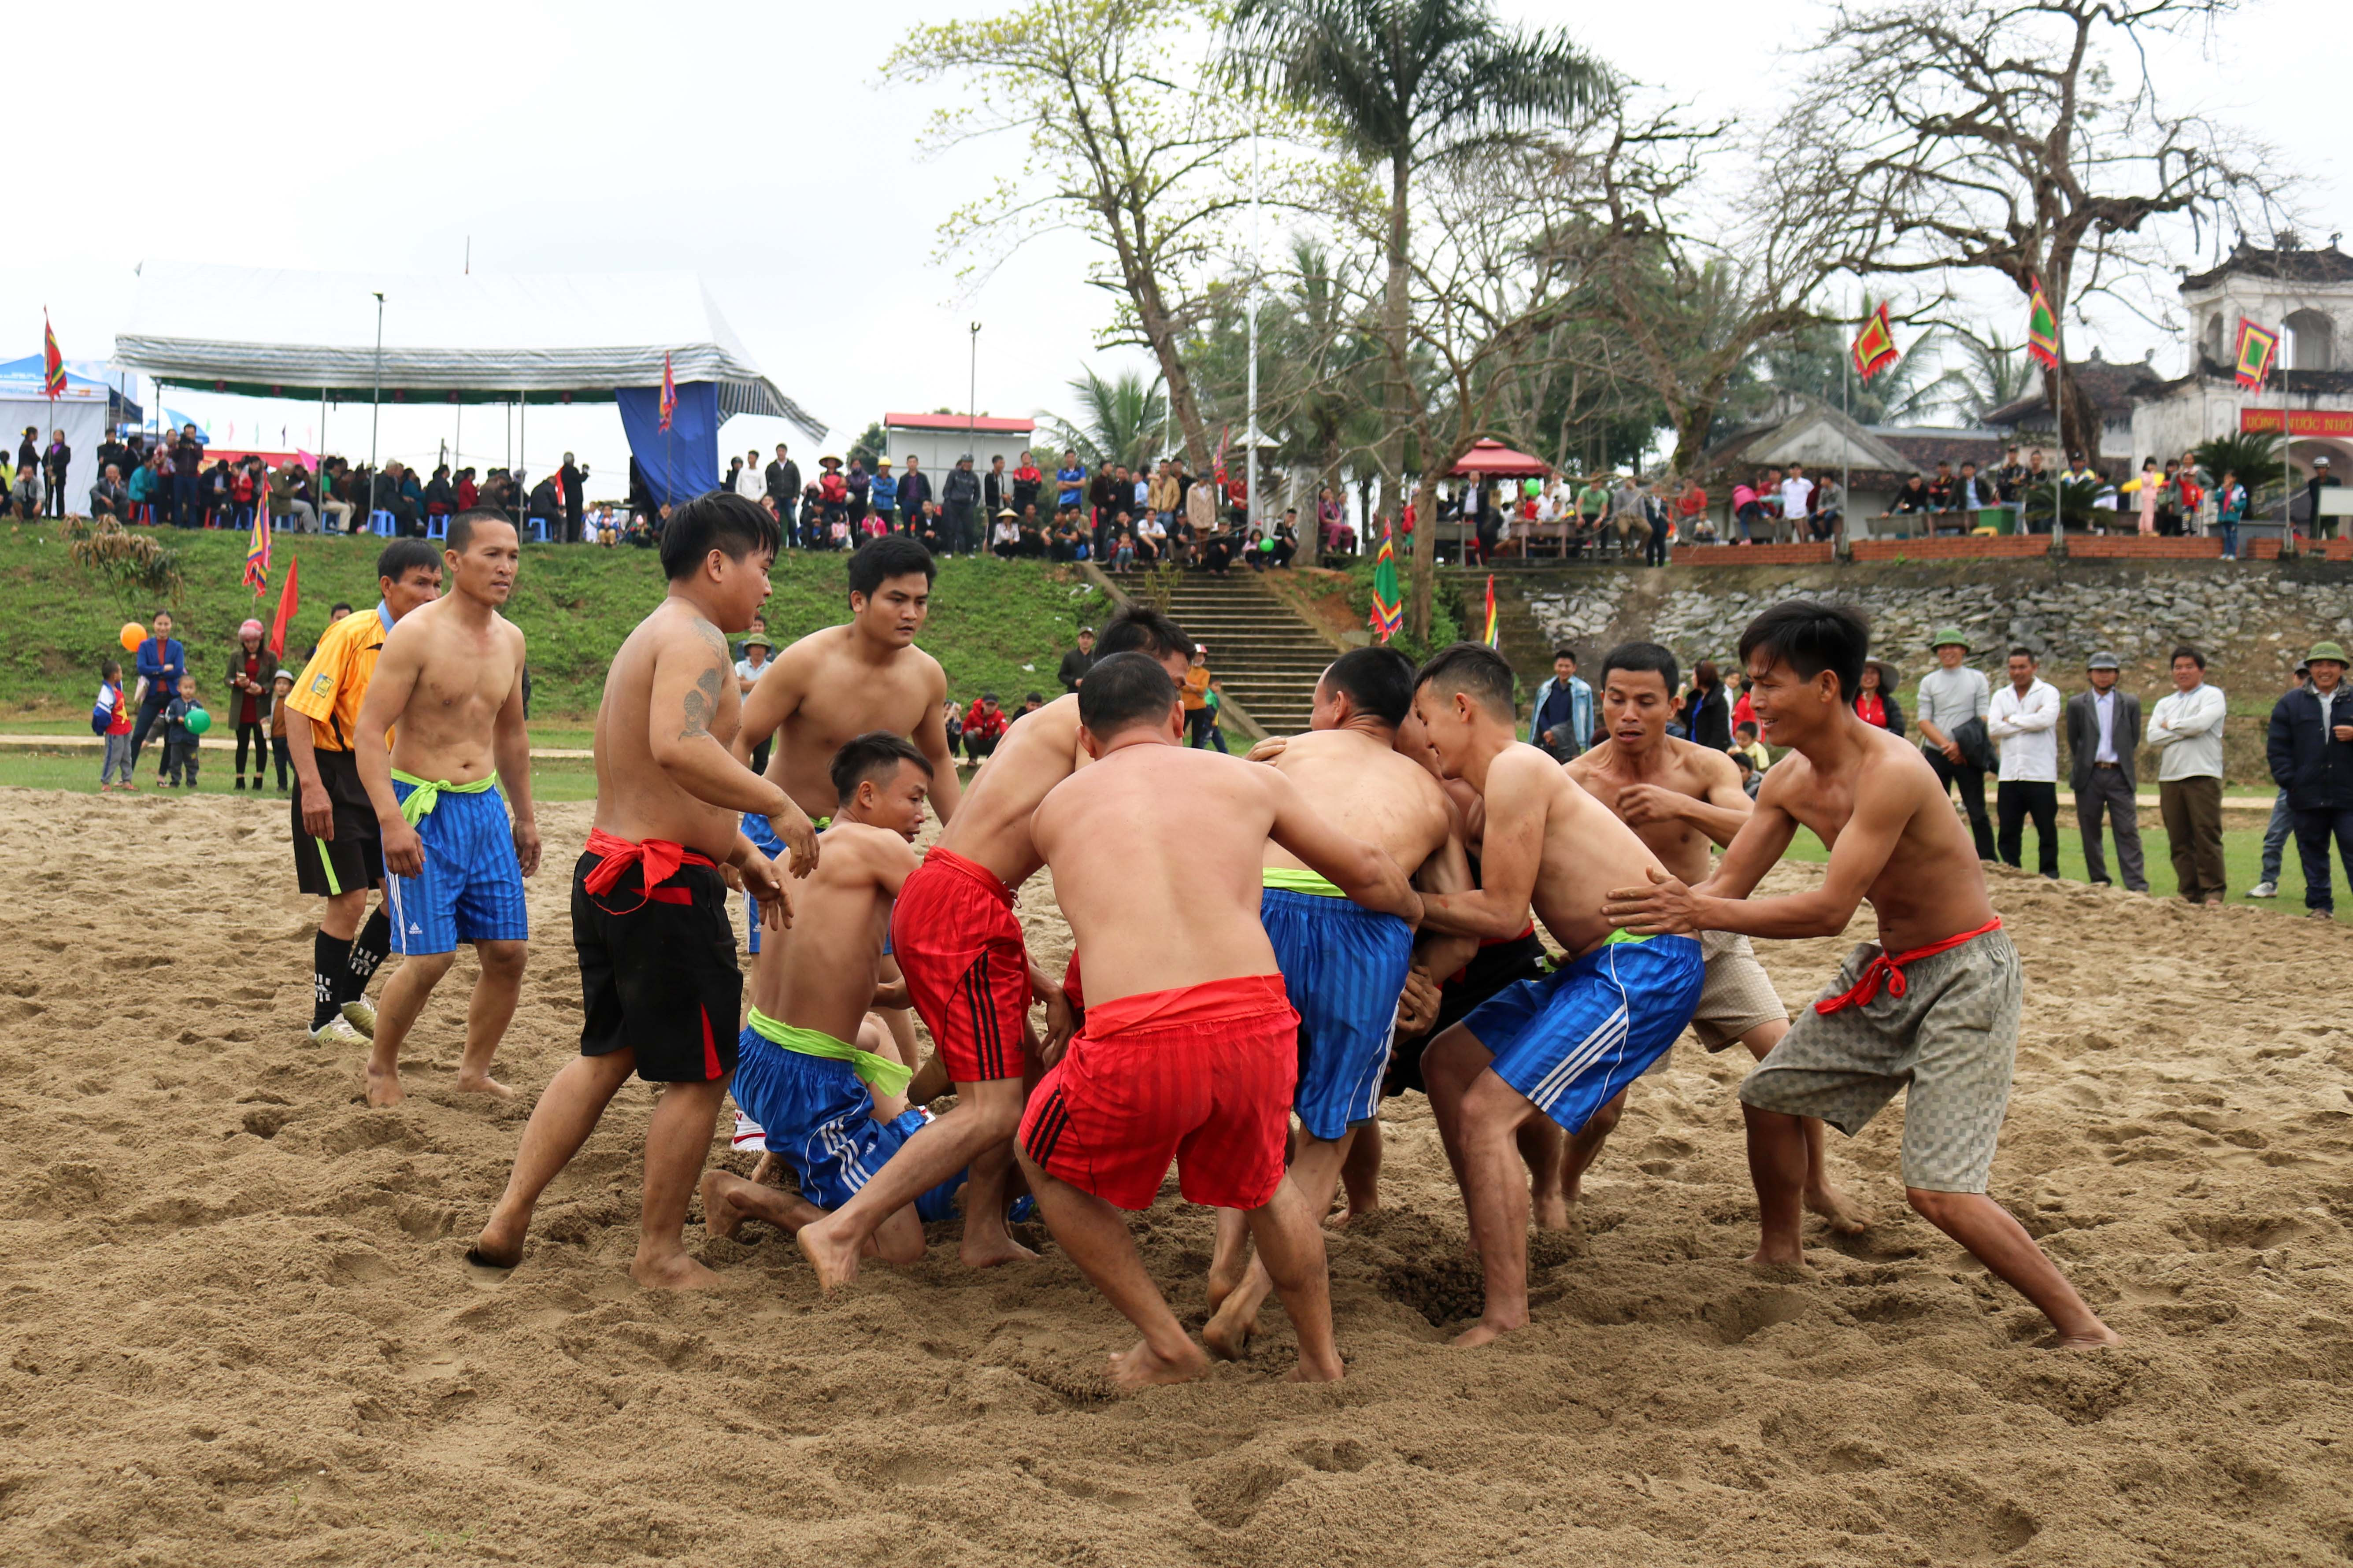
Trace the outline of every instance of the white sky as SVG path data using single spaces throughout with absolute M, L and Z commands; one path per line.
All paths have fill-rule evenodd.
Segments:
M 128 308 L 146 257 L 291 268 L 459 271 L 470 235 L 473 267 L 485 271 L 696 269 L 769 376 L 833 429 L 824 446 L 839 451 L 884 410 L 965 406 L 968 322 L 978 320 L 980 411 L 1017 416 L 1071 407 L 1063 384 L 1088 360 L 1110 302 L 1079 281 L 1085 250 L 1061 237 L 1026 249 L 968 299 L 934 255 L 939 218 L 1022 154 L 1013 141 L 923 161 L 916 134 L 947 89 L 892 86 L 879 69 L 898 39 L 919 22 L 988 9 L 933 0 L 867 0 L 856 5 L 706 4 L 665 10 L 586 0 L 563 5 L 412 3 L 396 10 L 221 0 L 193 26 L 184 5 L 30 6 L 11 24 L 10 115 L 22 200 L 0 270 L 0 359 L 36 350 L 45 304 L 69 358 L 104 358 Z M 2313 243 L 2353 224 L 2353 191 L 2338 153 L 2348 71 L 2325 43 L 2341 37 L 2342 0 L 2258 0 L 2229 23 L 2212 59 L 2185 46 L 2158 60 L 2178 102 L 2232 118 L 2307 177 L 2305 232 Z M 1507 18 L 1567 26 L 1620 69 L 1691 98 L 1704 112 L 1769 117 L 1821 12 L 1810 0 L 1687 0 L 1668 9 L 1496 0 Z M 596 466 L 593 495 L 617 492 L 627 449 L 610 405 L 532 413 L 525 461 L 539 471 L 569 446 Z M 310 405 L 174 392 L 169 403 L 206 422 L 215 439 L 315 445 L 318 410 Z M 453 429 L 448 410 L 386 409 L 382 450 L 427 461 Z M 735 418 L 722 431 L 722 455 L 787 438 L 803 459 L 817 454 L 782 422 Z M 464 453 L 480 465 L 508 460 L 501 413 L 476 407 L 466 419 Z M 2094 335 L 2116 359 L 2175 345 L 2139 322 L 2117 317 Z M 331 410 L 325 445 L 354 456 L 366 449 L 366 406 Z M 2021 331 L 2022 310 L 1998 291 L 1984 296 L 2005 337 Z

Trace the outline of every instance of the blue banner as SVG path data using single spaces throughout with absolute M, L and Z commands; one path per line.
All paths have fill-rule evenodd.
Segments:
M 631 451 L 646 478 L 657 503 L 677 504 L 717 488 L 719 481 L 717 435 L 720 420 L 716 383 L 701 382 L 678 384 L 676 410 L 670 431 L 659 429 L 660 387 L 617 388 L 616 400 Z

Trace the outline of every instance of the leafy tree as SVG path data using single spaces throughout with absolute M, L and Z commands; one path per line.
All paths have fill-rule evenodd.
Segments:
M 2252 503 L 2266 489 L 2278 484 L 2286 473 L 2277 433 L 2240 431 L 2211 438 L 2193 449 L 2196 461 L 2208 484 L 2218 483 L 2223 472 L 2234 473 L 2248 490 Z
M 883 426 L 878 421 L 871 424 L 850 446 L 848 452 L 848 461 L 860 463 L 870 471 L 873 469 L 878 458 L 887 454 L 887 437 Z
M 1045 415 L 1046 428 L 1056 447 L 1075 449 L 1091 471 L 1119 463 L 1133 470 L 1146 465 L 1160 447 L 1169 415 L 1159 383 L 1136 371 L 1124 371 L 1108 380 L 1088 367 L 1067 384 L 1081 409 L 1078 419 Z

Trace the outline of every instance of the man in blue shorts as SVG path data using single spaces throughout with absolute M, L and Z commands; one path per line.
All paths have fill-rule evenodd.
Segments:
M 1320 1216 L 1330 1207 L 1345 1156 L 1358 1131 L 1376 1121 L 1398 1008 L 1413 955 L 1414 931 L 1397 916 L 1364 909 L 1270 839 L 1262 854 L 1261 917 L 1300 1020 L 1295 1110 L 1303 1133 L 1289 1172 L 1312 1214 Z M 1287 776 L 1314 810 L 1345 833 L 1380 848 L 1427 888 L 1458 890 L 1471 886 L 1467 864 L 1443 788 L 1429 771 L 1395 749 L 1397 731 L 1411 709 L 1414 670 L 1393 648 L 1367 647 L 1345 653 L 1324 672 L 1315 689 L 1309 733 L 1294 736 L 1264 760 Z M 1211 1319 L 1202 1335 L 1210 1352 L 1229 1359 L 1240 1355 L 1273 1282 L 1261 1263 L 1246 1263 L 1248 1235 L 1243 1211 L 1221 1208 L 1208 1287 Z
M 1445 774 L 1472 783 L 1485 805 L 1480 889 L 1425 898 L 1424 930 L 1475 938 L 1514 936 L 1525 927 L 1531 910 L 1568 958 L 1553 974 L 1508 985 L 1431 1042 L 1421 1065 L 1433 1110 L 1463 1191 L 1472 1238 L 1483 1264 L 1486 1299 L 1482 1319 L 1456 1339 L 1457 1345 L 1480 1346 L 1527 1322 L 1527 1233 L 1530 1194 L 1514 1141 L 1519 1126 L 1540 1112 L 1573 1134 L 1672 1046 L 1694 1016 L 1706 973 L 1699 942 L 1686 935 L 1630 937 L 1600 913 L 1607 890 L 1665 876 L 1660 861 L 1631 830 L 1542 751 L 1515 740 L 1512 670 L 1494 649 L 1465 642 L 1442 650 L 1418 672 L 1414 708 Z
M 733 1094 L 742 1111 L 764 1130 L 767 1151 L 796 1171 L 798 1194 L 713 1170 L 702 1182 L 706 1229 L 715 1236 L 733 1237 L 745 1217 L 762 1219 L 789 1235 L 849 1201 L 924 1121 L 907 1098 L 913 1069 L 872 1007 L 904 1005 L 904 985 L 877 986 L 893 900 L 919 863 L 910 845 L 921 827 L 934 769 L 920 749 L 902 736 L 878 731 L 852 739 L 833 758 L 829 777 L 839 802 L 817 868 L 793 893 L 795 929 L 790 942 L 771 943 L 754 963 L 752 1012 L 740 1037 Z M 924 1252 L 923 1223 L 951 1217 L 965 1173 L 958 1172 L 882 1220 L 873 1237 L 874 1251 L 887 1263 L 913 1262 Z
M 525 637 L 499 613 L 511 595 L 521 559 L 516 530 L 501 512 L 476 508 L 450 519 L 443 555 L 450 586 L 446 595 L 400 619 L 386 637 L 355 724 L 353 741 L 359 778 L 375 812 L 386 873 L 394 948 L 405 960 L 385 988 L 365 1075 L 368 1103 L 390 1106 L 405 1098 L 398 1069 L 401 1046 L 461 941 L 474 944 L 480 967 L 455 1087 L 506 1099 L 512 1092 L 490 1076 L 491 1060 L 517 1005 L 529 929 L 522 879 L 537 869 L 541 848 L 532 800 L 529 746 L 521 701 Z

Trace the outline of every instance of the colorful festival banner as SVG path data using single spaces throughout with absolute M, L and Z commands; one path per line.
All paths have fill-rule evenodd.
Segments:
M 2278 347 L 2278 333 L 2261 327 L 2242 316 L 2239 322 L 2234 354 L 2234 375 L 2238 385 L 2253 390 L 2260 390 L 2267 377 Z
M 1482 642 L 1491 648 L 1499 648 L 1500 638 L 1493 578 L 1492 573 L 1486 579 Z
M 1388 643 L 1402 626 L 1402 608 L 1395 555 L 1393 531 L 1387 531 L 1377 554 L 1372 594 L 1372 605 L 1369 618 L 1371 626 L 1382 644 Z
M 285 651 L 286 635 L 290 624 L 299 606 L 298 557 L 290 560 L 268 644 L 272 654 L 282 659 Z
M 1894 342 L 1885 303 L 1882 302 L 1867 319 L 1861 332 L 1851 345 L 1851 355 L 1856 374 L 1866 384 L 1875 374 L 1898 361 L 1901 355 Z
M 2060 347 L 2056 318 L 2039 279 L 2033 279 L 2031 287 L 2026 346 L 2031 356 L 2046 370 L 2057 370 L 2060 363 Z

